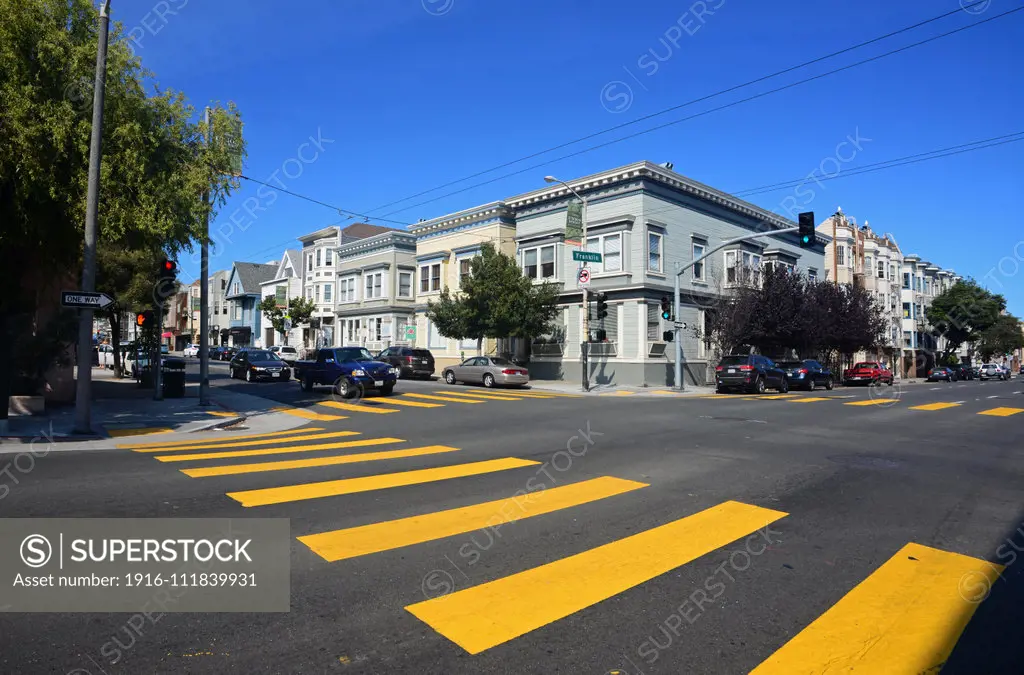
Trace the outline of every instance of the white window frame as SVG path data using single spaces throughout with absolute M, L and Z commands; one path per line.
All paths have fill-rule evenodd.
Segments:
M 322 249 L 317 248 L 315 252 L 315 267 L 317 268 L 321 267 L 322 263 Z
M 431 293 L 440 292 L 442 284 L 441 275 L 441 262 L 431 262 L 419 266 L 420 282 L 420 293 Z M 437 282 L 437 286 L 434 288 L 432 272 L 435 267 L 438 269 Z M 426 289 L 424 289 L 424 281 L 426 281 Z
M 649 272 L 660 274 L 664 274 L 664 234 L 658 231 L 648 230 L 647 235 L 646 266 Z M 653 254 L 657 257 L 657 266 L 652 266 L 652 243 L 656 241 Z
M 323 285 L 323 300 L 325 303 L 329 302 L 333 302 L 333 291 L 332 284 L 327 283 Z
M 358 301 L 356 276 L 348 276 L 339 280 L 339 286 L 337 300 L 338 303 L 346 303 Z
M 446 337 L 440 335 L 432 321 L 427 320 L 427 347 L 430 349 L 434 349 L 447 350 L 448 340 Z
M 593 274 L 619 274 L 625 272 L 624 259 L 624 233 L 620 231 L 600 235 L 588 236 L 585 251 L 602 253 L 602 262 L 598 263 L 588 263 L 593 271 Z M 607 241 L 610 239 L 618 239 L 619 243 L 619 249 L 617 253 L 619 257 L 618 262 L 618 268 L 613 270 L 607 268 L 608 255 L 607 250 Z
M 414 292 L 415 276 L 413 272 L 409 271 L 398 271 L 398 293 L 397 297 L 404 298 L 414 298 Z M 408 278 L 408 293 L 402 293 L 402 282 L 403 278 Z
M 836 266 L 846 266 L 846 261 L 845 263 L 846 255 L 846 246 L 836 244 Z
M 876 278 L 885 279 L 886 271 L 887 266 L 884 260 L 878 259 L 876 266 Z
M 555 244 L 544 245 L 527 248 L 521 250 L 521 267 L 525 276 L 535 280 L 556 280 L 558 277 L 557 250 Z M 544 264 L 543 259 L 546 250 L 550 250 L 552 273 L 546 276 L 542 273 Z M 530 254 L 534 255 L 536 260 L 535 273 L 532 275 L 527 272 L 526 258 Z
M 376 272 L 370 272 L 363 275 L 364 280 L 363 285 L 365 300 L 372 300 L 381 299 L 387 296 L 387 290 L 384 277 L 384 272 L 380 271 Z
M 692 280 L 698 282 L 706 282 L 706 267 L 707 259 L 704 260 L 691 266 Z M 695 240 L 691 245 L 692 260 L 695 260 L 706 253 L 706 244 Z M 700 249 L 699 254 L 697 249 Z

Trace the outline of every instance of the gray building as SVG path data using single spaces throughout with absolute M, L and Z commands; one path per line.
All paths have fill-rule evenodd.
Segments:
M 589 265 L 592 275 L 590 290 L 608 293 L 608 317 L 590 323 L 590 379 L 593 384 L 673 385 L 673 348 L 661 338 L 673 326 L 661 318 L 660 299 L 672 295 L 674 266 L 687 263 L 723 241 L 746 234 L 795 227 L 796 223 L 672 171 L 670 167 L 644 161 L 568 182 L 587 199 L 588 250 L 602 253 L 603 262 Z M 536 379 L 559 379 L 576 382 L 581 380 L 582 294 L 575 281 L 579 263 L 572 261 L 573 246 L 565 244 L 566 209 L 574 194 L 558 184 L 507 199 L 503 203 L 515 213 L 518 256 L 525 273 L 537 282 L 550 281 L 561 286 L 561 310 L 551 334 L 534 338 L 529 350 L 531 376 Z M 763 265 L 784 265 L 818 279 L 824 269 L 824 247 L 828 239 L 820 234 L 814 248 L 802 249 L 795 232 L 731 246 L 686 272 L 682 281 L 683 305 L 680 320 L 688 325 L 683 332 L 684 378 L 690 385 L 711 382 L 716 356 L 701 336 L 710 303 L 736 285 L 757 282 Z M 516 349 L 523 356 L 524 344 Z

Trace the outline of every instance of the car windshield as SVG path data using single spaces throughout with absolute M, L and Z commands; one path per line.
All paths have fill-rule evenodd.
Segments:
M 744 356 L 726 356 L 721 360 L 720 365 L 726 366 L 745 365 L 748 363 L 748 357 Z
M 497 357 L 492 357 L 491 361 L 494 365 L 503 366 L 511 366 L 516 365 L 505 358 Z
M 856 369 L 867 368 L 865 369 L 877 368 L 879 364 L 872 362 L 863 362 L 855 364 L 854 368 Z
M 293 347 L 283 347 L 279 350 L 283 353 L 296 353 L 296 349 Z
M 428 350 L 422 349 L 413 349 L 412 354 L 417 357 L 426 358 L 431 356 L 431 354 Z
M 251 351 L 246 353 L 250 362 L 276 362 L 280 360 L 276 355 L 270 352 L 261 352 Z
M 343 348 L 337 350 L 337 359 L 342 362 L 369 361 L 375 360 L 370 352 L 364 348 Z

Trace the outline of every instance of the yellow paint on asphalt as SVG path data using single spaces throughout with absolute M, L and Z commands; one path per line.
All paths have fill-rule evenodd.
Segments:
M 530 632 L 630 589 L 756 531 L 788 514 L 733 501 L 729 501 L 690 516 L 557 561 L 437 598 L 407 606 L 407 610 L 471 654 L 476 654 Z
M 793 673 L 938 673 L 981 600 L 998 577 L 1003 567 L 982 560 L 909 543 L 812 623 L 752 671 L 751 675 L 789 675 Z
M 803 397 L 791 400 L 790 402 L 806 403 L 807 402 L 816 402 L 832 400 L 832 397 Z
M 350 411 L 377 414 L 383 414 L 399 412 L 399 409 L 378 407 L 376 405 L 368 406 L 357 404 L 346 403 L 330 400 L 318 401 L 318 405 Z
M 456 391 L 449 391 L 445 390 L 442 395 L 450 396 L 454 396 L 462 398 L 490 400 L 515 401 L 526 400 L 522 397 L 508 395 L 504 395 L 499 392 L 492 392 L 492 390 L 482 391 L 478 393 L 475 392 L 471 393 Z
M 674 392 L 662 390 L 652 390 L 649 394 L 654 395 L 675 396 L 679 395 Z
M 206 413 L 213 416 L 224 417 L 234 417 L 238 416 L 238 413 L 226 411 L 206 411 Z
M 434 445 L 400 450 L 363 453 L 308 459 L 279 461 L 186 469 L 180 471 L 193 478 L 227 475 L 232 475 L 273 471 L 338 465 L 380 460 L 397 459 L 457 451 L 459 449 L 449 446 Z
M 342 416 L 318 413 L 304 408 L 296 408 L 274 407 L 272 411 L 288 414 L 297 417 L 318 421 L 335 421 L 348 418 L 346 416 Z
M 600 396 L 633 396 L 637 394 L 631 391 L 627 391 L 621 390 L 623 391 L 619 391 L 603 393 L 597 394 Z
M 1002 407 L 998 407 L 992 409 L 980 412 L 977 414 L 983 415 L 1005 417 L 1024 412 L 1024 409 L 1020 408 Z
M 602 499 L 645 487 L 648 484 L 606 476 L 563 486 L 529 493 L 522 496 L 373 524 L 298 537 L 298 539 L 327 561 L 331 562 L 398 548 L 501 525 Z
M 438 403 L 430 403 L 406 400 L 392 396 L 382 403 L 378 403 L 374 400 L 364 400 L 364 404 L 375 405 L 393 405 L 413 407 L 431 408 L 444 407 L 444 404 Z
M 880 399 L 870 399 L 847 402 L 843 405 L 858 406 L 863 406 L 880 405 L 897 403 L 900 400 L 896 398 L 884 398 Z
M 489 392 L 504 396 L 511 396 L 523 399 L 547 399 L 561 397 L 579 398 L 575 396 L 569 396 L 561 394 L 547 393 L 538 393 L 528 392 L 516 389 L 506 388 L 496 388 L 482 391 Z
M 467 398 L 460 398 L 456 397 L 431 395 L 406 392 L 401 396 L 434 401 L 440 401 L 462 403 L 473 404 L 486 402 L 483 400 L 474 400 Z
M 514 458 L 498 459 L 419 470 L 392 473 L 330 481 L 227 493 L 227 496 L 239 502 L 242 506 L 251 507 L 358 493 L 395 487 L 413 485 L 537 465 L 537 461 Z
M 121 437 L 139 435 L 148 435 L 172 432 L 172 428 L 162 427 L 146 427 L 124 428 L 112 428 L 104 427 L 110 437 Z
M 292 435 L 303 433 L 324 431 L 324 428 L 318 427 L 308 427 L 299 429 L 259 434 L 249 434 L 237 435 L 227 432 L 217 432 L 218 440 L 247 440 Z M 145 448 L 164 448 L 182 444 L 181 441 L 168 442 L 139 443 L 123 444 L 116 446 L 120 448 L 140 449 Z
M 402 439 L 386 437 L 386 438 L 363 439 L 343 442 L 272 448 L 254 450 L 230 451 L 190 454 L 161 455 L 154 457 L 161 462 L 175 462 L 199 460 L 271 455 L 276 454 L 287 454 L 299 452 L 307 452 L 324 451 L 337 449 L 406 442 Z
M 286 436 L 259 440 L 239 441 L 231 439 L 194 443 L 180 442 L 175 444 L 158 447 L 135 447 L 133 452 L 144 453 L 150 453 L 175 451 L 185 451 L 203 449 L 260 446 L 267 445 L 310 441 L 356 435 L 360 432 L 350 431 L 333 432 L 310 434 L 303 434 L 299 432 L 293 432 L 291 436 Z
M 800 396 L 797 394 L 790 394 L 785 394 L 763 395 L 756 396 L 756 399 L 765 400 L 775 400 L 784 399 L 797 398 Z
M 911 410 L 934 411 L 960 406 L 962 404 L 956 403 L 935 402 L 937 403 L 933 403 L 910 407 Z

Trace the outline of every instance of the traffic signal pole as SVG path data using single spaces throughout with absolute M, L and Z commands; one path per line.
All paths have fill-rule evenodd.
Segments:
M 674 389 L 678 391 L 684 391 L 682 365 L 683 353 L 681 341 L 682 331 L 679 319 L 681 315 L 681 302 L 680 279 L 684 273 L 713 254 L 733 244 L 799 231 L 801 227 L 791 227 L 777 230 L 746 235 L 725 241 L 687 264 L 681 266 L 676 262 L 676 272 L 674 276 L 674 298 L 673 302 L 674 316 Z
M 102 128 L 106 71 L 109 21 L 109 0 L 105 0 L 100 7 L 97 57 L 96 61 L 90 149 L 88 170 L 86 216 L 84 231 L 83 265 L 81 291 L 90 292 L 95 291 L 96 263 L 97 221 L 102 143 Z M 80 310 L 77 355 L 76 406 L 73 433 L 92 434 L 91 419 L 91 404 L 92 392 L 91 385 L 93 314 L 91 309 Z

